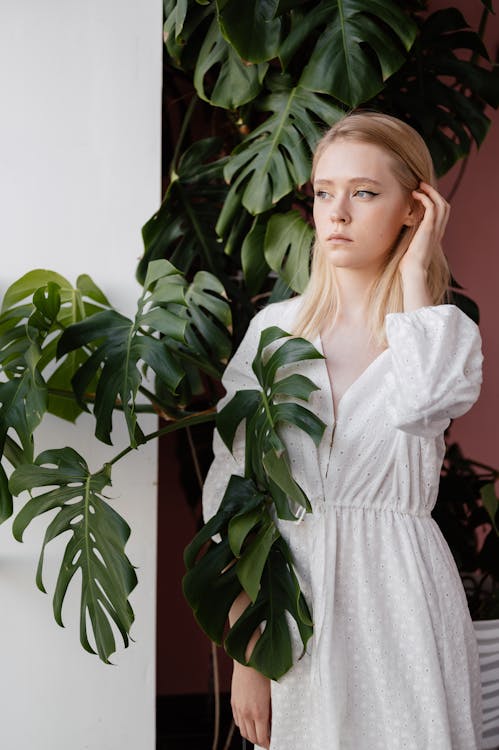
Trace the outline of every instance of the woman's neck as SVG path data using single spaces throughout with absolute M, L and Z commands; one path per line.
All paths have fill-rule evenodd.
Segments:
M 336 279 L 339 297 L 339 302 L 338 319 L 345 321 L 359 322 L 367 319 L 370 294 L 374 279 L 372 273 L 365 273 L 356 269 L 336 268 Z

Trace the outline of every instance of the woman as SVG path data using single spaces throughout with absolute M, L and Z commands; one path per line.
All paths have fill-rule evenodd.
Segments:
M 289 427 L 283 435 L 295 477 L 311 500 L 313 509 L 300 523 L 279 521 L 279 530 L 292 549 L 301 587 L 313 610 L 314 634 L 306 654 L 279 682 L 271 682 L 250 668 L 235 662 L 232 685 L 232 710 L 242 735 L 263 748 L 292 750 L 479 750 L 481 735 L 481 700 L 477 647 L 461 581 L 447 544 L 430 514 L 436 498 L 444 449 L 443 434 L 451 419 L 465 413 L 478 397 L 481 380 L 480 336 L 474 323 L 453 305 L 443 304 L 450 275 L 440 246 L 450 208 L 436 189 L 430 154 L 415 130 L 393 118 L 373 112 L 347 115 L 322 138 L 315 155 L 312 174 L 316 236 L 310 284 L 303 296 L 268 306 L 254 318 L 243 341 L 225 372 L 226 403 L 238 389 L 256 387 L 250 366 L 261 330 L 273 324 L 311 339 L 326 359 L 303 362 L 296 367 L 320 386 L 307 405 L 326 422 L 326 430 L 318 450 L 306 434 Z M 215 513 L 230 473 L 243 473 L 244 453 L 241 430 L 232 457 L 215 434 L 215 459 L 205 483 L 204 504 L 206 518 Z M 232 623 L 249 603 L 243 593 L 230 611 Z

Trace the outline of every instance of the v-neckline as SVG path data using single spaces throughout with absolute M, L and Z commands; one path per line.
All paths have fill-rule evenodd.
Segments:
M 389 350 L 389 346 L 378 354 L 350 384 L 343 393 L 335 407 L 333 392 L 333 384 L 328 369 L 321 335 L 319 333 L 316 338 L 314 344 L 324 357 L 323 364 L 326 374 L 326 378 L 329 390 L 333 423 L 337 423 L 341 405 L 344 400 L 356 387 L 373 368 L 384 356 Z

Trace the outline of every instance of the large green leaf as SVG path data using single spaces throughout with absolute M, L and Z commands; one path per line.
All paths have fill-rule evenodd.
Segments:
M 36 366 L 39 358 L 37 347 L 33 344 L 26 353 L 26 367 L 19 376 L 5 382 L 0 383 L 0 453 L 3 453 L 3 447 L 9 430 L 14 430 L 17 434 L 27 461 L 31 461 L 33 449 L 33 432 L 39 424 L 46 410 L 47 402 L 47 392 L 46 385 Z
M 263 466 L 270 480 L 283 491 L 285 495 L 304 508 L 311 513 L 311 505 L 302 489 L 293 478 L 288 465 L 283 455 L 282 455 L 280 445 L 278 450 L 272 448 L 264 454 L 262 460 Z
M 182 274 L 166 260 L 156 260 L 149 263 L 143 291 L 138 301 L 138 309 L 133 321 L 114 310 L 102 311 L 66 329 L 59 342 L 58 353 L 61 357 L 71 351 L 90 351 L 72 381 L 76 396 L 83 407 L 93 399 L 96 422 L 96 437 L 110 444 L 114 410 L 120 408 L 124 413 L 132 446 L 136 447 L 144 438 L 137 421 L 136 400 L 139 387 L 143 389 L 143 371 L 151 370 L 156 379 L 156 389 L 174 408 L 185 407 L 191 398 L 198 367 L 218 378 L 230 353 L 230 341 L 227 329 L 231 323 L 231 314 L 222 284 L 209 273 L 199 272 L 189 286 Z M 96 381 L 95 395 L 90 389 Z M 156 396 L 148 392 L 149 398 L 154 401 Z
M 285 214 L 276 213 L 268 220 L 264 243 L 264 253 L 265 259 L 272 270 L 276 271 L 283 280 L 290 288 L 299 293 L 303 293 L 309 278 L 310 255 L 314 232 L 310 224 L 306 222 L 296 209 Z
M 484 67 L 463 57 L 463 53 L 487 59 L 487 53 L 479 36 L 469 28 L 461 13 L 456 8 L 448 8 L 431 14 L 422 25 L 417 44 L 413 47 L 408 61 L 388 82 L 380 97 L 378 106 L 407 121 L 422 134 L 430 149 L 439 176 L 448 171 L 457 160 L 469 153 L 473 141 L 479 146 L 483 141 L 491 121 L 485 114 L 486 105 L 497 107 L 499 103 L 499 73 L 497 68 Z
M 260 91 L 263 79 L 268 68 L 268 63 L 245 63 L 229 42 L 221 34 L 218 19 L 214 18 L 200 51 L 194 74 L 194 85 L 199 96 L 213 105 L 229 109 L 234 109 L 254 99 Z M 210 81 L 209 91 L 207 87 L 207 81 Z M 210 83 L 215 78 L 214 84 Z
M 386 79 L 400 68 L 405 60 L 405 54 L 411 47 L 416 37 L 417 27 L 408 14 L 394 0 L 323 0 L 314 8 L 307 7 L 303 12 L 294 11 L 292 28 L 279 52 L 282 63 L 286 68 L 302 47 L 303 43 L 313 33 L 320 34 L 299 82 L 303 87 L 312 91 L 331 95 L 348 106 L 354 107 L 371 98 L 381 90 Z
M 234 561 L 234 554 L 228 536 L 228 526 L 231 519 L 243 514 L 255 512 L 261 517 L 265 497 L 264 493 L 259 492 L 252 480 L 232 475 L 218 511 L 198 533 L 185 550 L 184 556 L 187 572 L 183 580 L 184 595 L 192 608 L 198 622 L 213 641 L 222 644 L 224 629 L 230 607 L 242 588 L 236 572 L 236 566 L 229 564 Z M 223 537 L 220 543 L 214 542 L 212 536 L 222 533 Z
M 251 666 L 271 679 L 279 680 L 293 665 L 291 639 L 286 617 L 286 613 L 290 614 L 297 623 L 304 649 L 313 631 L 311 616 L 291 564 L 289 552 L 282 537 L 273 545 L 261 579 L 261 585 L 256 601 L 247 608 L 230 629 L 225 642 L 226 649 L 230 656 L 240 662 Z M 263 630 L 248 661 L 245 659 L 248 642 L 259 627 Z
M 253 603 L 232 629 L 226 641 L 226 648 L 233 657 L 244 663 L 247 645 L 255 630 L 265 622 L 266 627 L 250 662 L 263 673 L 277 680 L 291 665 L 291 642 L 286 611 L 296 620 L 304 648 L 312 631 L 310 615 L 292 567 L 292 560 L 275 524 L 272 504 L 278 517 L 289 521 L 296 519 L 289 504 L 290 500 L 311 512 L 310 502 L 291 474 L 284 445 L 278 430 L 285 421 L 303 430 L 318 444 L 325 426 L 310 410 L 292 400 L 307 401 L 316 387 L 312 381 L 299 373 L 290 374 L 278 381 L 276 377 L 280 367 L 302 360 L 323 357 L 307 340 L 295 338 L 276 326 L 263 329 L 252 366 L 261 389 L 239 390 L 217 415 L 217 428 L 227 447 L 231 450 L 237 427 L 246 419 L 246 438 L 245 477 L 231 476 L 218 511 L 199 532 L 184 553 L 187 573 L 184 579 L 184 593 L 201 627 L 218 643 L 222 642 L 227 615 L 234 600 L 243 588 Z M 271 354 L 266 350 L 271 344 L 275 349 Z M 213 541 L 220 534 L 221 542 Z
M 223 641 L 223 633 L 232 603 L 242 590 L 233 561 L 233 555 L 227 537 L 221 543 L 211 546 L 194 568 L 186 573 L 183 580 L 183 593 L 193 611 L 198 624 L 213 641 L 220 645 Z
M 214 4 L 209 2 L 205 3 L 199 3 L 195 0 L 164 0 L 163 4 L 165 21 L 164 26 L 164 41 L 169 57 L 175 65 L 189 70 L 193 68 L 199 53 L 199 49 L 203 43 L 208 23 L 214 12 Z
M 113 412 L 118 405 L 123 409 L 132 446 L 136 446 L 143 438 L 142 432 L 137 423 L 135 401 L 142 378 L 139 363 L 145 363 L 173 394 L 176 390 L 184 373 L 168 346 L 168 339 L 183 339 L 186 324 L 184 319 L 165 308 L 169 303 L 184 305 L 185 281 L 181 274 L 166 260 L 158 260 L 150 263 L 146 277 L 143 293 L 139 299 L 137 313 L 133 321 L 113 310 L 99 312 L 89 318 L 71 326 L 65 330 L 58 344 L 58 352 L 60 356 L 84 347 L 93 347 L 93 351 L 72 379 L 75 392 L 81 404 L 85 405 L 89 384 L 98 379 L 95 397 L 94 414 L 96 418 L 96 436 L 102 441 L 110 444 Z M 158 332 L 164 335 L 161 339 L 156 336 Z
M 236 572 L 239 580 L 242 586 L 252 601 L 256 600 L 260 587 L 262 575 L 271 549 L 273 545 L 280 535 L 273 520 L 268 516 L 264 516 L 257 532 L 251 542 L 242 553 L 236 565 Z
M 222 531 L 229 524 L 230 520 L 240 514 L 246 513 L 260 508 L 265 498 L 265 494 L 258 490 L 253 481 L 249 479 L 234 475 L 230 478 L 219 508 L 216 514 L 205 524 L 186 548 L 184 554 L 184 561 L 188 570 L 194 567 L 198 556 L 207 542 L 212 542 L 214 536 Z
M 277 56 L 281 39 L 282 20 L 275 16 L 280 0 L 246 0 L 242 2 L 238 0 L 217 0 L 218 20 L 221 30 L 228 42 L 232 45 L 243 60 L 255 63 L 265 62 Z
M 23 465 L 16 469 L 10 478 L 10 489 L 16 496 L 24 491 L 32 492 L 40 488 L 53 487 L 29 500 L 15 518 L 13 526 L 14 536 L 21 542 L 25 529 L 33 519 L 49 511 L 59 510 L 46 529 L 37 571 L 37 586 L 45 592 L 42 578 L 45 548 L 48 543 L 62 534 L 69 534 L 54 593 L 53 606 L 56 621 L 62 626 L 62 608 L 69 585 L 78 571 L 81 577 L 80 640 L 86 651 L 96 653 L 89 639 L 89 625 L 95 642 L 95 648 L 100 658 L 107 664 L 116 647 L 112 623 L 118 628 L 126 648 L 129 641 L 129 631 L 135 617 L 127 598 L 137 583 L 135 572 L 124 551 L 130 532 L 128 525 L 104 500 L 102 494 L 105 487 L 111 485 L 110 466 L 106 465 L 99 473 L 91 474 L 84 459 L 70 447 L 42 452 L 32 465 Z
M 31 297 L 38 288 L 44 287 L 50 282 L 54 283 L 62 289 L 67 289 L 71 288 L 71 284 L 64 277 L 57 273 L 46 269 L 34 269 L 21 277 L 10 285 L 3 298 L 1 311 L 4 313 L 17 305 L 18 303 Z
M 309 179 L 312 152 L 321 134 L 321 125 L 326 124 L 330 125 L 344 113 L 330 101 L 307 90 L 300 85 L 294 87 L 289 76 L 273 76 L 268 82 L 271 93 L 258 103 L 259 108 L 272 113 L 263 123 L 250 133 L 234 151 L 224 170 L 225 177 L 231 187 L 217 224 L 217 232 L 222 235 L 226 233 L 231 218 L 241 203 L 253 216 L 269 209 L 282 198 Z
M 175 354 L 185 374 L 175 394 L 167 393 L 160 380 L 156 382 L 156 391 L 165 405 L 169 402 L 169 413 L 174 415 L 179 406 L 188 406 L 196 395 L 205 394 L 206 384 L 201 376 L 201 371 L 219 381 L 232 348 L 231 338 L 229 331 L 232 325 L 232 314 L 223 286 L 215 276 L 204 271 L 199 271 L 185 291 L 185 305 L 172 305 L 168 307 L 186 323 L 182 341 L 171 339 L 167 342 L 171 352 Z
M 186 293 L 186 299 L 189 324 L 186 334 L 186 343 L 189 347 L 191 354 L 195 355 L 198 362 L 202 362 L 206 365 L 211 364 L 211 373 L 220 378 L 222 370 L 218 363 L 226 363 L 231 353 L 232 345 L 228 331 L 232 322 L 231 310 L 227 302 L 224 287 L 217 278 L 207 272 L 201 271 L 196 274 Z
M 226 263 L 221 246 L 213 230 L 222 204 L 228 191 L 223 179 L 223 168 L 227 159 L 212 161 L 220 152 L 221 140 L 216 138 L 208 138 L 195 143 L 182 156 L 160 208 L 144 226 L 142 230 L 145 252 L 138 266 L 137 274 L 140 282 L 144 282 L 148 264 L 152 260 L 166 258 L 183 272 L 188 272 L 194 262 L 201 263 L 201 267 L 223 277 L 223 269 Z
M 251 295 L 257 294 L 261 289 L 268 275 L 270 269 L 264 255 L 264 244 L 266 229 L 266 222 L 262 221 L 260 216 L 256 216 L 253 221 L 252 227 L 245 237 L 241 247 L 241 264 L 244 275 L 247 288 Z
M 40 374 L 50 367 L 51 373 L 47 382 L 48 395 L 47 410 L 51 413 L 73 422 L 83 409 L 76 401 L 72 392 L 71 379 L 87 357 L 80 351 L 71 352 L 55 368 L 57 345 L 62 331 L 72 324 L 108 307 L 110 302 L 87 274 L 79 276 L 75 287 L 66 279 L 53 271 L 38 269 L 26 274 L 10 286 L 4 297 L 0 319 L 0 367 L 9 378 L 18 375 L 26 352 L 31 343 L 32 335 L 42 334 L 42 339 L 38 339 L 38 345 L 42 347 L 36 369 Z M 53 306 L 56 299 L 57 309 Z
M 17 305 L 12 309 L 5 309 L 0 318 L 0 366 L 7 379 L 0 383 L 0 457 L 3 461 L 4 450 L 7 444 L 8 450 L 7 460 L 14 465 L 24 462 L 30 462 L 33 457 L 33 433 L 40 423 L 47 408 L 47 387 L 40 371 L 40 362 L 42 355 L 42 347 L 58 316 L 60 308 L 59 286 L 51 280 L 46 286 L 36 290 L 32 305 Z M 4 467 L 0 471 L 0 522 L 6 519 L 12 512 L 12 501 L 6 480 L 7 476 Z M 12 438 L 12 433 L 16 434 L 20 444 L 16 443 Z M 15 294 L 10 300 L 15 303 Z
M 280 367 L 309 359 L 323 357 L 309 342 L 301 338 L 289 338 L 289 334 L 276 327 L 270 327 L 262 332 L 257 354 L 251 365 L 261 386 L 261 404 L 246 420 L 246 471 L 267 486 L 274 499 L 278 517 L 292 521 L 294 517 L 288 499 L 310 511 L 310 505 L 302 490 L 292 477 L 279 431 L 284 423 L 292 424 L 305 431 L 317 445 L 324 431 L 324 424 L 316 415 L 297 403 L 281 404 L 279 396 L 285 392 L 280 390 L 277 374 Z M 307 401 L 314 387 L 307 391 L 303 388 L 303 382 L 297 377 L 291 381 L 286 377 L 287 398 Z M 283 337 L 288 338 L 268 357 L 266 347 Z
M 47 286 L 36 290 L 32 305 L 17 305 L 12 309 L 5 309 L 0 316 L 0 367 L 5 378 L 0 384 L 0 460 L 4 465 L 4 458 L 14 467 L 26 462 L 31 462 L 33 457 L 33 433 L 40 423 L 47 408 L 47 387 L 40 370 L 42 347 L 56 320 L 60 309 L 60 297 L 58 285 L 52 281 Z M 0 464 L 0 524 L 12 514 L 13 506 L 5 466 Z M 14 432 L 20 442 L 13 439 Z
M 285 395 L 289 399 L 307 400 L 316 386 L 309 380 L 298 374 L 286 377 L 281 388 L 276 375 L 281 367 L 295 362 L 322 357 L 311 343 L 301 338 L 289 338 L 289 334 L 277 327 L 269 327 L 262 331 L 258 348 L 252 366 L 261 387 L 260 391 L 253 389 L 239 391 L 220 411 L 217 417 L 217 429 L 230 451 L 237 428 L 242 420 L 246 419 L 246 476 L 256 478 L 257 484 L 271 494 L 277 489 L 276 509 L 279 517 L 289 519 L 295 518 L 285 499 L 288 498 L 310 510 L 310 505 L 302 490 L 292 477 L 285 454 L 285 449 L 279 435 L 279 429 L 283 423 L 293 424 L 306 432 L 317 445 L 323 434 L 324 424 L 317 416 L 298 403 L 280 403 L 280 396 Z M 270 356 L 266 356 L 266 347 L 283 338 L 287 339 Z
M 273 679 L 278 679 L 291 665 L 290 634 L 285 615 L 286 610 L 296 620 L 304 648 L 312 632 L 310 614 L 292 567 L 291 557 L 268 512 L 268 500 L 264 493 L 258 492 L 252 480 L 232 475 L 217 514 L 201 529 L 184 553 L 187 570 L 183 580 L 183 590 L 199 624 L 212 639 L 220 645 L 223 641 L 227 616 L 234 600 L 244 587 L 254 603 L 233 628 L 226 639 L 225 645 L 230 655 L 244 663 L 247 645 L 257 627 L 265 622 L 269 625 L 258 651 L 252 656 L 256 667 Z M 251 631 L 247 625 L 248 612 L 254 625 Z M 216 534 L 221 534 L 221 541 L 215 542 L 212 537 Z

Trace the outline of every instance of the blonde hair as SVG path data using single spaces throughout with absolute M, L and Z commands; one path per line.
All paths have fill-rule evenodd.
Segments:
M 312 181 L 320 158 L 328 147 L 338 139 L 377 145 L 391 157 L 394 173 L 401 186 L 410 195 L 422 180 L 436 187 L 436 178 L 430 153 L 422 137 L 410 126 L 394 117 L 375 112 L 360 112 L 346 115 L 327 131 L 319 142 L 314 155 L 312 169 Z M 303 295 L 303 301 L 293 334 L 312 338 L 319 333 L 326 322 L 334 323 L 339 311 L 339 296 L 334 267 L 316 241 L 314 245 L 310 280 Z M 403 295 L 401 278 L 398 269 L 400 260 L 407 249 L 417 229 L 417 222 L 415 226 L 404 227 L 398 240 L 373 284 L 370 291 L 368 324 L 373 338 L 378 343 L 386 343 L 384 331 L 384 321 L 386 313 L 403 311 Z M 427 277 L 428 288 L 434 305 L 445 301 L 450 279 L 449 269 L 442 248 L 438 245 L 430 262 Z

